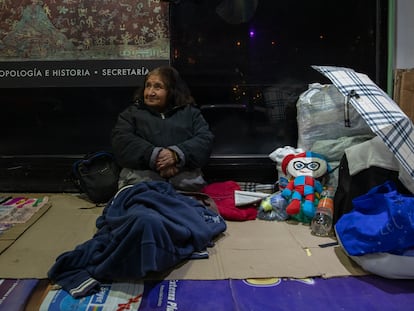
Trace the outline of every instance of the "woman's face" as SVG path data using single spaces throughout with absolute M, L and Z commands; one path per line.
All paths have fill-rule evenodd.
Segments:
M 154 108 L 160 111 L 166 108 L 167 102 L 167 98 L 168 92 L 164 83 L 161 79 L 159 75 L 154 74 L 149 76 L 148 77 L 145 85 L 144 92 L 144 100 L 145 104 Z

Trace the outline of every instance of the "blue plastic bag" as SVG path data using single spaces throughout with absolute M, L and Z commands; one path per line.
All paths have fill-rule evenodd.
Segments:
M 407 249 L 414 246 L 414 196 L 401 194 L 396 190 L 396 186 L 392 181 L 388 181 L 383 184 L 373 188 L 365 194 L 356 198 L 352 201 L 353 205 L 353 209 L 348 213 L 343 215 L 338 221 L 335 226 L 336 233 L 342 245 L 348 254 L 352 256 L 358 256 L 372 253 L 387 252 L 395 254 L 401 254 Z

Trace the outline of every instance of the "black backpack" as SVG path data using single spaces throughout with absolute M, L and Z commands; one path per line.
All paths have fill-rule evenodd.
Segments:
M 115 159 L 112 153 L 104 151 L 98 151 L 100 152 L 90 153 L 84 156 L 85 157 L 73 163 L 72 168 L 72 173 L 74 184 L 78 187 L 80 191 L 85 193 L 92 202 L 99 204 L 108 202 L 116 193 L 118 189 L 118 183 L 120 168 Z

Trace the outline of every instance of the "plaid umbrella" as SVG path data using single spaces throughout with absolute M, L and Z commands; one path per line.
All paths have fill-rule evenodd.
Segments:
M 316 70 L 326 76 L 338 89 L 345 97 L 345 106 L 350 102 L 357 111 L 367 123 L 373 132 L 383 140 L 385 144 L 395 156 L 405 170 L 406 170 L 413 180 L 414 178 L 414 142 L 413 123 L 404 113 L 397 104 L 366 75 L 354 71 L 348 68 L 325 66 L 311 66 Z M 349 125 L 345 119 L 345 126 Z

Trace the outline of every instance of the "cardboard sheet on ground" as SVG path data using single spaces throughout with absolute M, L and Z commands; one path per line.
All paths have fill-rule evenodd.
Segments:
M 39 214 L 35 222 L 30 225 L 0 256 L 0 278 L 46 278 L 46 273 L 55 260 L 56 255 L 73 248 L 78 244 L 93 236 L 96 217 L 101 214 L 102 208 L 98 208 L 90 209 L 94 204 L 70 194 L 48 194 L 50 206 L 48 210 L 43 212 L 43 216 Z M 38 197 L 44 194 L 31 194 Z
M 311 235 L 309 226 L 295 223 L 255 220 L 242 222 L 227 222 L 228 228 L 226 232 L 218 238 L 214 247 L 210 249 L 210 255 L 209 259 L 190 260 L 163 275 L 167 279 L 209 280 L 220 279 L 234 279 L 276 277 L 292 277 L 299 278 L 315 276 L 331 277 L 336 276 L 361 275 L 367 274 L 348 258 L 339 246 L 320 247 L 319 245 L 334 242 L 332 238 L 322 238 Z M 0 278 L 35 278 L 42 279 L 47 277 L 47 272 L 60 254 L 66 251 L 72 250 L 79 244 L 91 238 L 95 231 L 95 221 L 102 211 L 102 207 L 93 208 L 93 204 L 73 194 L 48 194 L 51 205 L 48 211 L 31 226 L 6 250 L 0 256 Z

